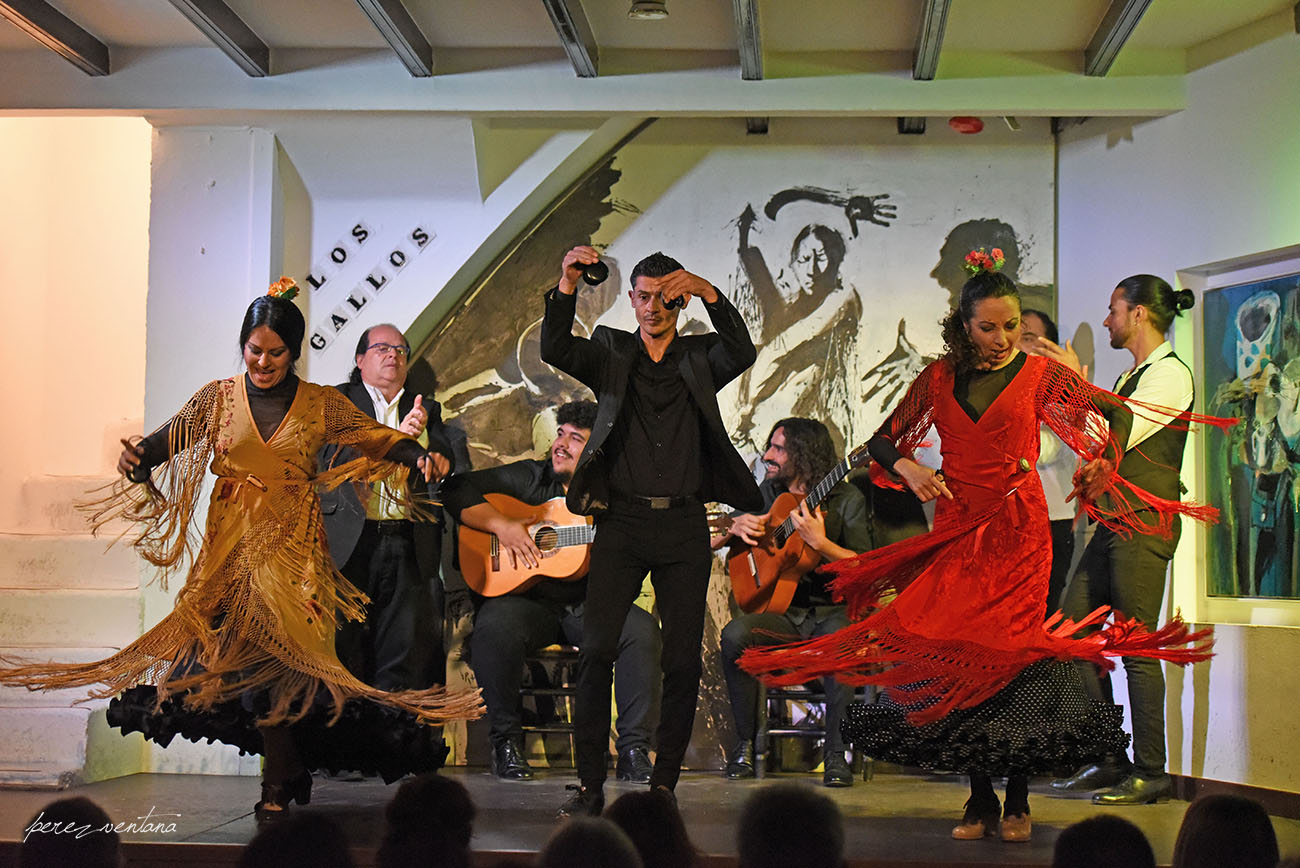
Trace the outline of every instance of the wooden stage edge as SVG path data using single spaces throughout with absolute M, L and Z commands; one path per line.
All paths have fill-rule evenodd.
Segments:
M 1177 799 L 1151 806 L 1101 809 L 1085 798 L 1052 798 L 1045 777 L 1031 783 L 1032 842 L 1007 845 L 995 839 L 961 843 L 949 837 L 969 790 L 961 777 L 881 768 L 870 781 L 839 790 L 821 788 L 819 775 L 779 773 L 758 781 L 727 782 L 718 771 L 684 772 L 677 794 L 687 829 L 707 868 L 731 868 L 736 865 L 735 826 L 745 799 L 759 788 L 790 781 L 814 788 L 834 800 L 844 815 L 847 863 L 850 868 L 948 868 L 955 865 L 1001 868 L 1050 865 L 1056 837 L 1070 824 L 1100 813 L 1116 814 L 1136 823 L 1148 835 L 1160 865 L 1168 865 L 1187 802 Z M 16 864 L 19 842 L 29 821 L 46 803 L 71 794 L 89 797 L 117 823 L 149 816 L 154 823 L 175 823 L 172 829 L 122 835 L 128 868 L 226 868 L 237 864 L 242 846 L 257 833 L 250 807 L 258 797 L 259 781 L 253 777 L 138 774 L 63 790 L 0 789 L 0 866 Z M 509 860 L 529 862 L 557 826 L 553 810 L 566 799 L 565 785 L 575 783 L 570 769 L 540 769 L 535 781 L 509 782 L 495 779 L 486 769 L 461 766 L 442 772 L 466 785 L 477 807 L 473 843 L 475 867 L 490 868 Z M 310 805 L 292 810 L 325 814 L 343 826 L 357 868 L 372 867 L 384 827 L 384 807 L 397 789 L 374 779 L 355 783 L 317 777 Z M 1300 824 L 1295 809 L 1300 796 L 1182 777 L 1176 781 L 1180 797 L 1224 791 L 1257 799 L 1274 813 L 1274 824 L 1283 855 L 1300 854 Z M 607 802 L 645 786 L 610 781 L 606 788 Z

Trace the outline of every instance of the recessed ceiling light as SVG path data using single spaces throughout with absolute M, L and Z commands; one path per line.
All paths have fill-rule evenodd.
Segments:
M 666 7 L 666 0 L 634 0 L 629 8 L 628 17 L 635 20 L 661 20 L 669 16 Z

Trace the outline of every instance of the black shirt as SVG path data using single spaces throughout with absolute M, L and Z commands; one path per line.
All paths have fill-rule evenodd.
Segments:
M 652 360 L 643 341 L 638 340 L 639 351 L 629 373 L 625 404 L 605 447 L 610 460 L 609 489 L 615 494 L 669 497 L 698 495 L 701 486 L 702 416 L 678 368 L 681 360 L 680 345 L 676 340 L 669 344 L 662 359 L 657 363 Z

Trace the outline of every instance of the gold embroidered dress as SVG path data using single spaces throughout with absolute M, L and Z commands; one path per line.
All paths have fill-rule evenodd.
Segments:
M 39 689 L 94 685 L 90 697 L 109 697 L 137 684 L 154 685 L 158 701 L 189 721 L 173 730 L 192 738 L 206 735 L 254 749 L 258 740 L 194 730 L 195 712 L 225 709 L 240 718 L 237 729 L 314 719 L 318 729 L 341 718 L 347 700 L 369 700 L 409 714 L 423 722 L 477 716 L 481 706 L 476 692 L 448 694 L 443 687 L 386 693 L 354 678 L 333 653 L 337 618 L 361 619 L 366 598 L 334 569 L 324 535 L 317 487 L 376 481 L 415 464 L 410 438 L 369 418 L 335 389 L 296 380 L 296 392 L 279 426 L 264 440 L 250 408 L 246 376 L 208 383 L 165 428 L 168 460 L 157 488 L 119 480 L 97 505 L 96 527 L 120 517 L 140 524 L 132 545 L 161 570 L 161 581 L 185 564 L 195 544 L 193 518 L 207 468 L 216 476 L 204 533 L 172 612 L 137 640 L 108 659 L 86 664 L 41 664 L 0 671 L 0 682 Z M 326 442 L 353 447 L 364 456 L 339 467 L 317 470 L 314 457 Z M 146 730 L 146 735 L 166 743 L 171 735 Z M 384 460 L 401 454 L 407 464 Z

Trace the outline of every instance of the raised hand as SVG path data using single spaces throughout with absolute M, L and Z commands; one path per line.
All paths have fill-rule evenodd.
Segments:
M 881 201 L 890 198 L 890 194 L 879 194 L 871 196 L 865 196 L 857 195 L 849 197 L 845 207 L 845 214 L 850 223 L 852 234 L 856 237 L 858 233 L 857 222 L 861 220 L 887 228 L 896 217 L 896 205 Z
M 1067 367 L 1086 379 L 1087 373 L 1086 367 L 1082 366 L 1078 356 L 1072 345 L 1072 341 L 1068 340 L 1063 347 L 1042 336 L 1036 338 L 1030 348 L 1032 353 L 1050 358 Z
M 416 395 L 412 409 L 403 419 L 397 429 L 412 437 L 418 437 L 424 430 L 427 423 L 428 415 L 422 404 L 422 395 Z
M 682 269 L 656 279 L 655 283 L 660 292 L 660 302 L 666 306 L 673 299 L 684 296 L 687 304 L 692 296 L 698 296 L 708 303 L 715 303 L 718 299 L 717 290 L 710 282 L 699 276 Z
M 566 253 L 563 259 L 560 280 L 558 286 L 560 293 L 570 295 L 576 292 L 578 281 L 582 278 L 584 266 L 594 263 L 600 259 L 600 254 L 595 248 L 585 245 L 580 245 L 574 247 Z
M 925 361 L 920 352 L 907 338 L 905 332 L 905 320 L 900 320 L 896 345 L 893 351 L 862 377 L 863 388 L 862 399 L 874 410 L 884 413 L 891 409 L 900 395 L 925 367 Z

